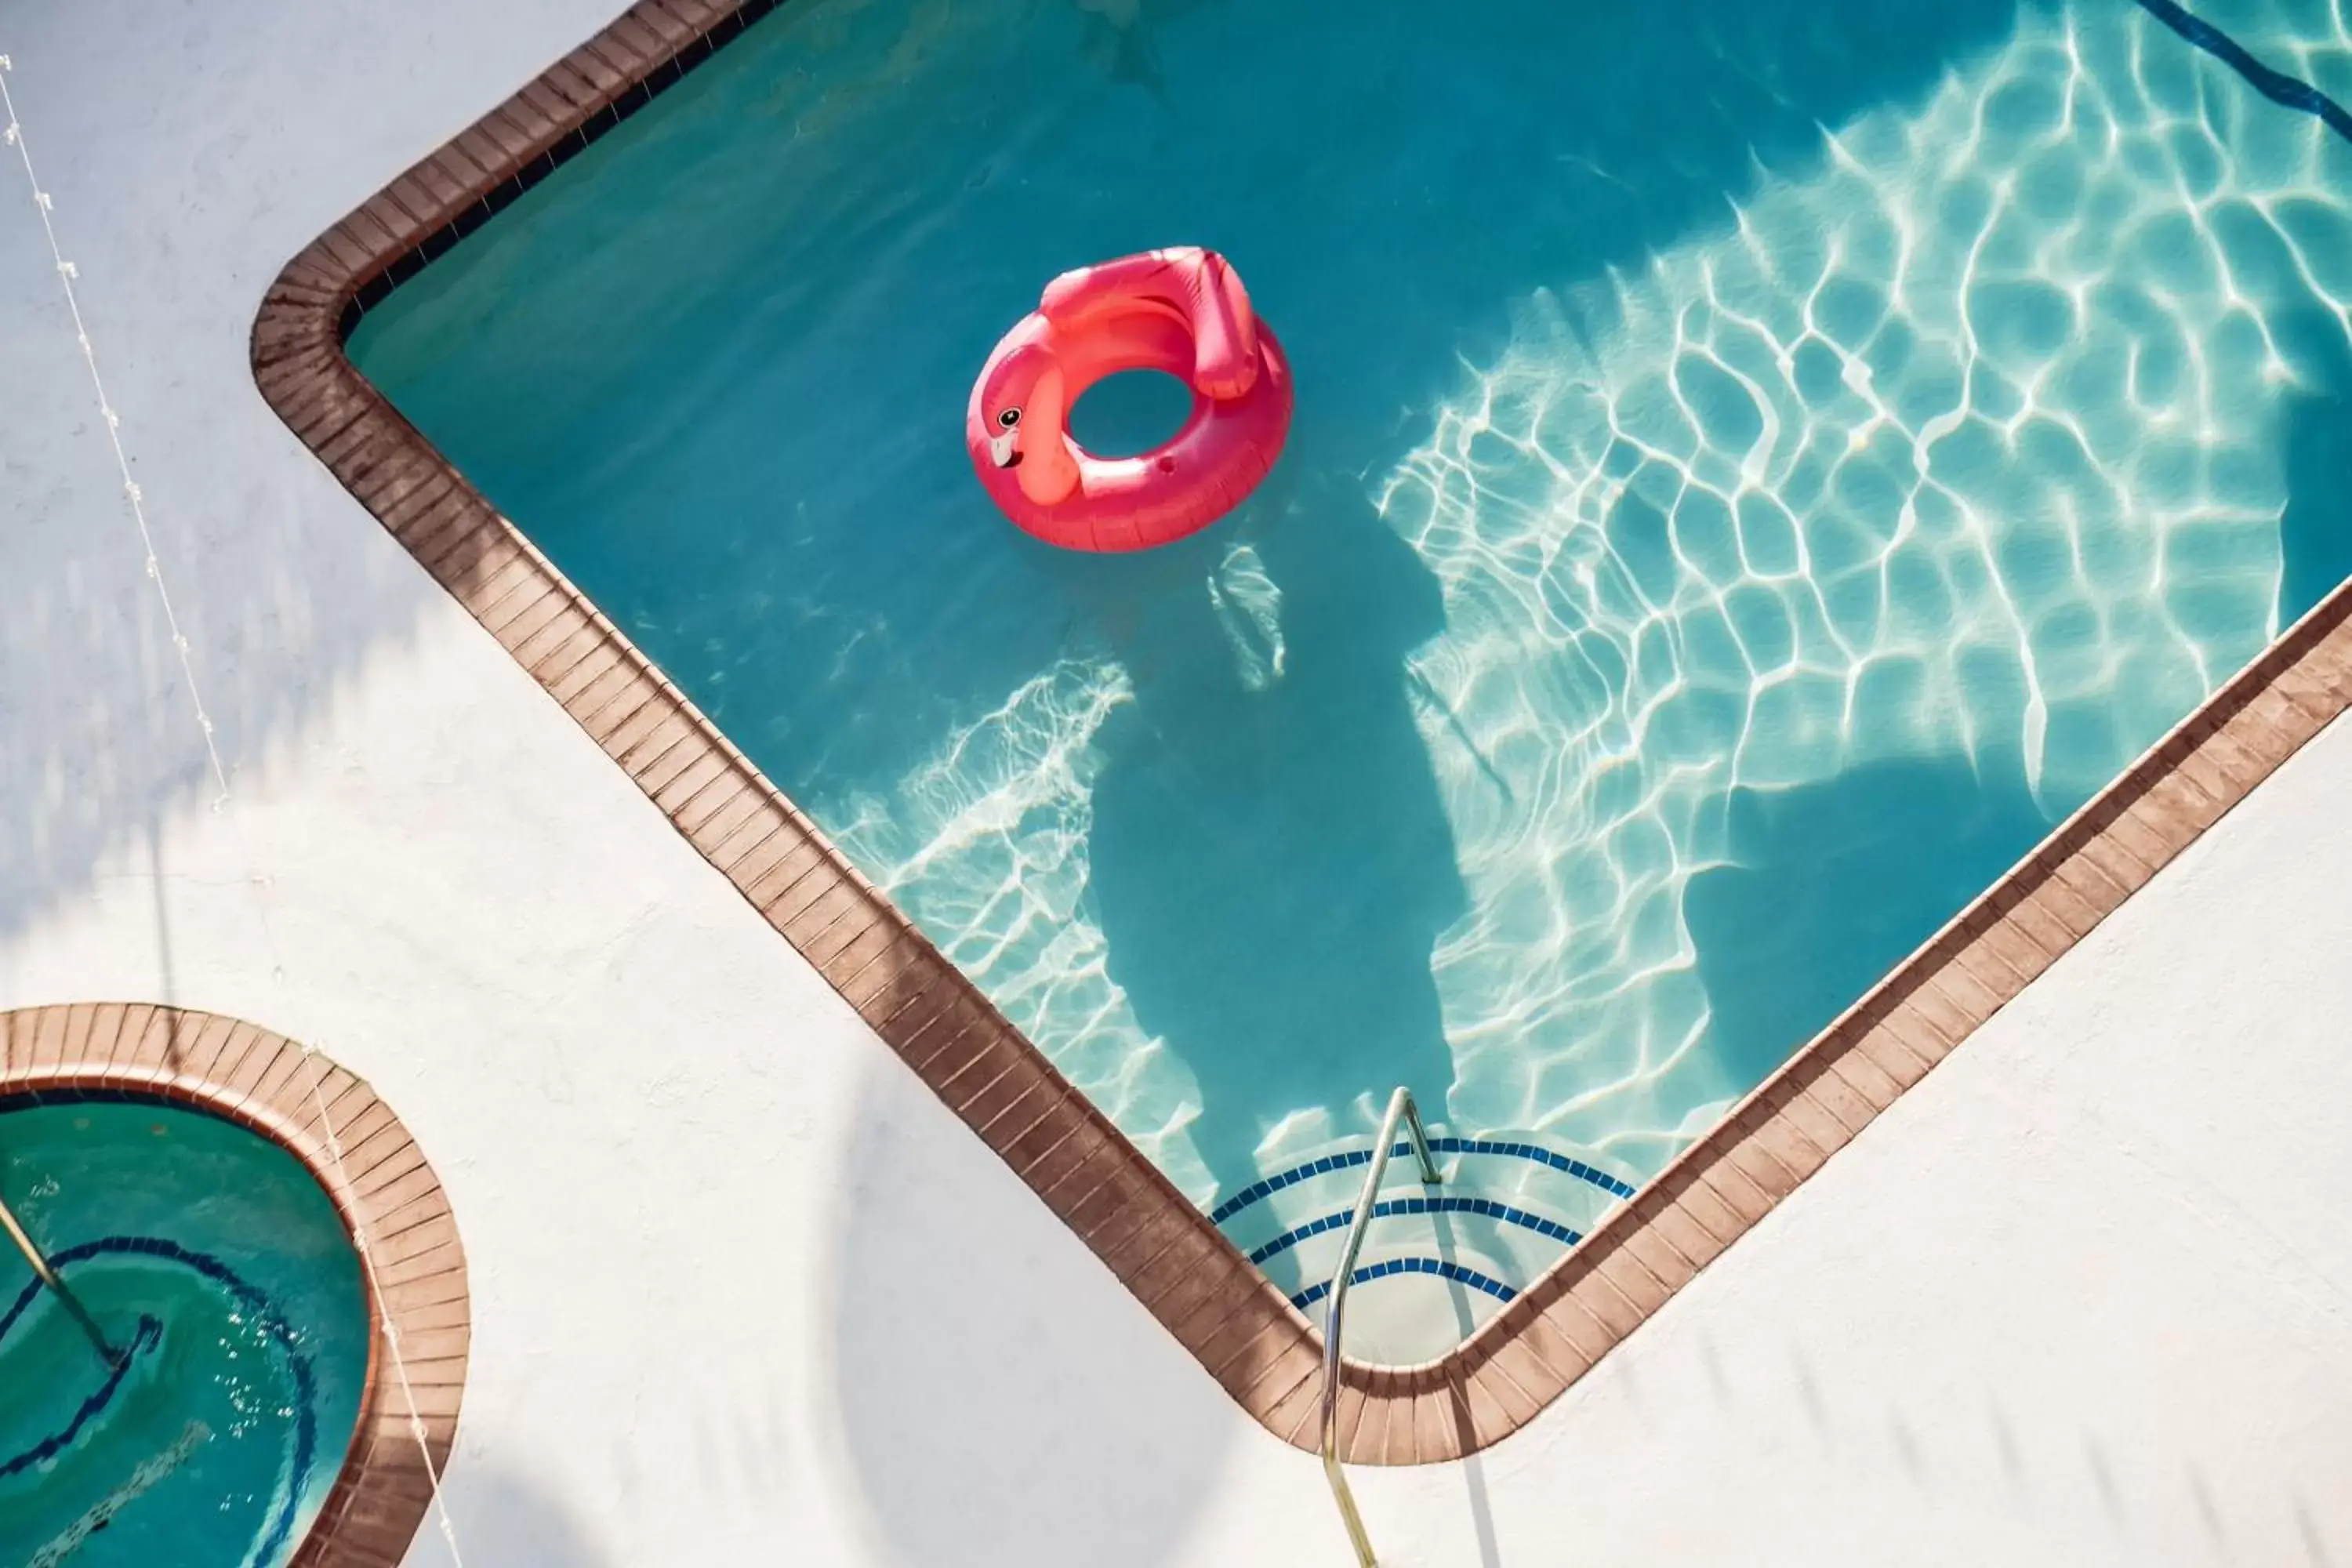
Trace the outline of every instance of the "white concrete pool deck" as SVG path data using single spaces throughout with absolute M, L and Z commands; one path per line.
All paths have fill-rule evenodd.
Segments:
M 105 997 L 162 1001 L 247 1017 L 312 1043 L 370 1079 L 426 1147 L 454 1202 L 471 1268 L 476 1337 L 447 1505 L 467 1564 L 1258 1564 L 1349 1560 L 1316 1463 L 1250 1421 L 998 1159 L 967 1132 L 517 666 L 306 453 L 254 388 L 246 342 L 260 293 L 288 256 L 609 16 L 618 0 L 36 4 L 0 0 L 0 53 L 79 282 L 237 797 L 216 814 L 197 731 L 20 171 L 0 166 L 0 1007 Z M 1355 1474 L 1373 1534 L 1393 1564 L 2352 1564 L 2352 724 L 2337 721 L 1525 1430 L 1470 1463 Z M 408 1561 L 448 1560 L 429 1526 Z

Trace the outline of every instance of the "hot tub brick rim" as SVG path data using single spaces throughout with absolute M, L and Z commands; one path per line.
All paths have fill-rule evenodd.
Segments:
M 290 1561 L 312 1568 L 358 1568 L 362 1563 L 399 1562 L 431 1506 L 431 1484 L 409 1426 L 408 1395 L 415 1394 L 437 1468 L 454 1442 L 471 1340 L 471 1307 L 462 1239 L 453 1208 L 418 1149 L 416 1164 L 430 1186 L 408 1199 L 410 1208 L 438 1201 L 440 1212 L 418 1215 L 414 1224 L 432 1227 L 404 1245 L 380 1246 L 365 1197 L 339 1178 L 321 1128 L 305 1124 L 208 1073 L 237 1045 L 233 1072 L 258 1056 L 273 1072 L 286 1057 L 305 1058 L 347 1080 L 336 1096 L 361 1117 L 381 1110 L 398 1128 L 397 1115 L 363 1079 L 257 1025 L 226 1016 L 144 1002 L 62 1003 L 0 1011 L 0 1102 L 67 1091 L 146 1100 L 217 1117 L 289 1151 L 327 1194 L 356 1249 L 392 1253 L 391 1271 L 424 1270 L 418 1281 L 394 1280 L 381 1290 L 363 1268 L 362 1281 L 370 1318 L 368 1365 L 359 1409 L 330 1493 Z M 411 1364 L 404 1386 L 383 1351 L 394 1331 L 432 1352 Z M 45 1059 L 15 1050 L 19 1039 L 48 1039 L 60 1047 Z M 94 1026 L 110 1016 L 117 1024 L 113 1040 Z M 75 1037 L 78 1018 L 79 1054 L 62 1048 Z M 402 1126 L 401 1137 L 411 1149 L 416 1142 Z M 214 1041 L 201 1056 L 192 1047 Z

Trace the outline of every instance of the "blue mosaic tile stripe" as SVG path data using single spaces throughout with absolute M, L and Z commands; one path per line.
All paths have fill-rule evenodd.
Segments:
M 1581 1234 L 1552 1220 L 1491 1199 L 1447 1196 L 1444 1197 L 1411 1197 L 1376 1202 L 1370 1214 L 1373 1218 L 1400 1215 L 1458 1213 L 1496 1219 L 1533 1230 L 1571 1247 L 1582 1240 Z M 1249 1255 L 1250 1262 L 1260 1265 L 1309 1238 L 1328 1232 L 1344 1230 L 1352 1215 L 1352 1208 L 1323 1215 L 1263 1245 Z
M 1351 1287 L 1407 1273 L 1431 1275 L 1468 1286 L 1507 1303 L 1517 1298 L 1516 1289 L 1482 1273 L 1444 1259 L 1423 1257 L 1408 1257 L 1388 1259 L 1359 1268 L 1349 1277 Z M 1331 1289 L 1330 1282 L 1323 1280 L 1291 1297 L 1292 1304 L 1302 1310 L 1325 1298 Z
M 1622 1198 L 1632 1198 L 1636 1189 L 1616 1177 L 1568 1156 L 1529 1143 L 1448 1136 L 1430 1139 L 1433 1154 L 1455 1153 L 1517 1157 L 1543 1164 Z M 1373 1152 L 1369 1148 L 1320 1157 L 1262 1179 L 1221 1203 L 1209 1216 L 1218 1226 L 1273 1194 L 1297 1184 L 1335 1171 L 1369 1165 Z M 1391 1158 L 1412 1158 L 1409 1141 L 1396 1144 Z
M 160 1343 L 162 1323 L 152 1316 L 141 1314 L 131 1344 L 115 1352 L 115 1358 L 104 1383 L 82 1403 L 66 1426 L 24 1451 L 0 1462 L 0 1479 L 48 1461 L 74 1441 L 85 1425 L 110 1403 L 139 1356 L 153 1351 Z
M 2313 85 L 2266 66 L 2222 31 L 2191 14 L 2173 0 L 2137 0 L 2141 6 L 2186 41 L 2228 65 L 2261 94 L 2280 105 L 2312 114 L 2341 136 L 2352 141 L 2352 113 Z
M 50 1264 L 61 1275 L 72 1265 L 109 1253 L 152 1257 L 187 1267 L 226 1289 L 283 1352 L 296 1386 L 294 1440 L 287 1489 L 258 1535 L 254 1561 L 273 1562 L 289 1537 L 313 1466 L 317 1449 L 315 1373 L 309 1357 L 296 1347 L 296 1334 L 266 1295 L 216 1258 L 191 1250 L 161 1237 L 114 1236 L 78 1244 L 49 1254 Z M 111 1399 L 134 1357 L 126 1354 L 100 1393 L 89 1401 L 64 1433 L 43 1441 L 27 1455 L 48 1451 L 38 1458 L 15 1457 L 0 1467 L 0 1476 L 53 1456 L 77 1435 L 83 1423 Z M 0 1318 L 2 1341 L 45 1288 L 37 1279 L 28 1283 Z M 142 1314 L 134 1351 L 152 1326 L 159 1339 L 162 1326 Z

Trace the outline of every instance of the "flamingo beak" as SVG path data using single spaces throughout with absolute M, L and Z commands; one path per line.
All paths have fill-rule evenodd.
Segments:
M 1016 465 L 1020 459 L 1016 433 L 1007 432 L 991 437 L 989 446 L 991 459 L 996 468 L 1008 468 Z

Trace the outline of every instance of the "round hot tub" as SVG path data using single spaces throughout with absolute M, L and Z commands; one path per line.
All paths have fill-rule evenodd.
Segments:
M 289 1560 L 332 1485 L 354 1431 L 368 1379 L 372 1323 L 359 1258 L 333 1202 L 295 1154 L 241 1125 L 196 1110 L 130 1098 L 0 1101 L 0 1194 L 97 1330 L 107 1353 L 14 1247 L 0 1243 L 0 1563 L 95 1568 L 166 1563 L 275 1568 Z

